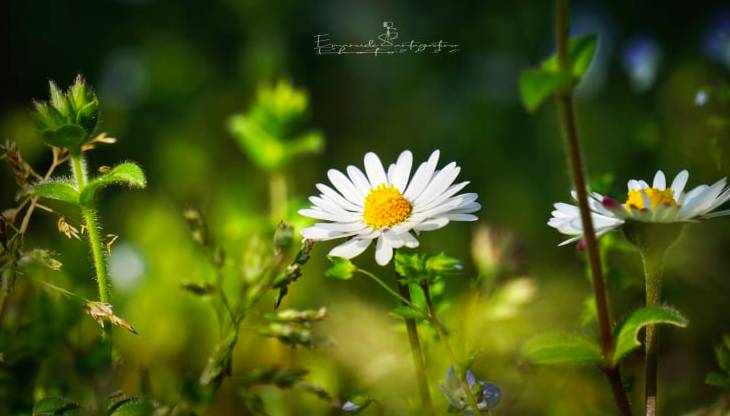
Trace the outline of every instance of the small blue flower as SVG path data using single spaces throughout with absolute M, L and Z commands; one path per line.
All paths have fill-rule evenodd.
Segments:
M 499 402 L 501 397 L 501 392 L 498 386 L 492 383 L 476 379 L 475 375 L 471 370 L 467 370 L 465 375 L 469 389 L 474 393 L 479 400 L 478 405 L 480 413 L 486 413 L 495 408 Z M 439 386 L 451 407 L 468 415 L 474 415 L 468 404 L 466 394 L 461 387 L 454 368 L 450 366 L 446 374 L 444 381 Z

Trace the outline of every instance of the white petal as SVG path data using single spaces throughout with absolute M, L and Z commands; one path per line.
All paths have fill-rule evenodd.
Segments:
M 420 195 L 431 180 L 435 171 L 439 158 L 440 152 L 437 150 L 432 153 L 427 162 L 421 164 L 416 171 L 404 194 L 405 198 L 410 201 L 413 201 Z
M 664 173 L 660 170 L 658 171 L 657 171 L 653 180 L 652 188 L 663 190 L 666 188 L 666 179 Z
M 347 169 L 348 176 L 363 199 L 369 194 L 370 190 L 370 184 L 368 180 L 361 170 L 354 166 L 350 165 Z
M 357 221 L 355 222 L 343 222 L 321 223 L 317 223 L 314 225 L 323 229 L 328 230 L 343 232 L 360 232 L 370 227 L 361 221 Z
M 409 179 L 412 166 L 413 157 L 410 151 L 406 150 L 400 154 L 397 160 L 391 183 L 396 188 L 403 193 L 405 190 Z
M 328 177 L 336 189 L 348 200 L 354 204 L 360 206 L 364 205 L 364 200 L 358 192 L 352 182 L 341 172 L 331 168 L 328 172 Z
M 726 210 L 723 210 L 710 213 L 703 216 L 703 218 L 708 219 L 722 216 L 726 216 L 730 215 L 730 209 Z
M 371 243 L 373 239 L 353 238 L 335 247 L 329 252 L 329 256 L 336 257 L 341 257 L 351 259 L 359 255 L 367 249 Z
M 462 213 L 446 213 L 448 214 L 444 214 L 441 216 L 447 218 L 451 221 L 477 221 L 478 219 L 477 215 Z
M 359 207 L 346 199 L 340 194 L 336 191 L 330 187 L 324 184 L 317 184 L 316 186 L 319 191 L 325 196 L 345 209 L 351 211 L 358 212 L 362 212 L 363 207 Z
M 337 215 L 332 213 L 326 212 L 320 209 L 316 208 L 309 208 L 307 209 L 302 209 L 297 212 L 301 215 L 312 218 L 329 221 L 342 222 L 350 222 L 354 221 L 358 219 L 358 217 L 353 215 Z
M 469 184 L 469 181 L 466 181 L 453 185 L 438 197 L 433 199 L 429 202 L 421 205 L 414 206 L 413 211 L 415 213 L 423 211 L 431 208 L 441 203 L 447 199 L 454 195 L 464 188 L 465 186 Z
M 384 266 L 388 264 L 392 258 L 393 254 L 393 248 L 389 245 L 387 240 L 382 235 L 377 241 L 376 247 L 375 258 L 378 265 Z
M 329 230 L 315 225 L 313 226 L 302 229 L 301 233 L 303 238 L 306 239 L 318 241 L 325 241 L 340 238 L 349 237 L 355 234 L 351 232 L 344 232 Z
M 460 167 L 457 166 L 455 162 L 451 162 L 435 175 L 431 181 L 420 195 L 414 200 L 414 204 L 426 204 L 441 195 L 451 185 L 458 175 L 460 171 Z
M 409 233 L 411 232 L 407 232 L 399 235 L 404 242 L 404 246 L 408 248 L 415 248 L 419 246 L 419 242 L 414 236 Z
M 416 231 L 431 231 L 439 229 L 447 225 L 449 222 L 448 218 L 442 217 L 432 218 L 416 224 L 413 228 Z
M 310 196 L 309 201 L 315 206 L 326 212 L 334 214 L 339 216 L 348 217 L 353 213 L 348 211 L 343 208 L 331 200 L 325 197 L 325 198 L 314 196 Z
M 677 174 L 674 179 L 671 185 L 671 188 L 673 192 L 674 198 L 678 201 L 685 187 L 688 180 L 689 175 L 687 170 L 683 170 Z
M 380 160 L 376 154 L 372 152 L 368 152 L 364 158 L 364 162 L 365 170 L 371 186 L 371 188 L 375 188 L 382 184 L 388 185 L 388 182 L 385 170 Z

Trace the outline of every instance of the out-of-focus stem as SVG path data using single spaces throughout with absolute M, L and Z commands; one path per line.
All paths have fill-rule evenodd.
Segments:
M 416 371 L 417 381 L 421 400 L 422 410 L 428 415 L 434 415 L 435 413 L 430 394 L 428 381 L 425 369 L 424 359 L 419 339 L 415 320 L 411 319 L 405 319 L 405 322 L 414 363 Z M 396 282 L 400 295 L 411 304 L 410 293 L 408 287 L 402 284 L 396 274 Z
M 457 379 L 460 385 L 460 387 L 465 393 L 468 403 L 475 415 L 480 414 L 478 403 L 471 390 L 466 379 L 465 374 L 458 361 L 448 339 L 446 332 L 436 314 L 430 294 L 430 292 L 428 284 L 423 284 L 422 287 L 428 310 L 430 321 L 436 330 L 447 351 L 451 364 L 457 374 Z
M 572 91 L 571 87 L 567 87 L 558 91 L 556 96 L 560 109 L 562 128 L 566 149 L 568 153 L 568 160 L 576 192 L 581 218 L 584 239 L 590 267 L 597 313 L 601 347 L 604 356 L 609 357 L 613 353 L 614 343 L 612 332 L 612 320 L 607 298 L 607 294 L 596 236 L 589 208 L 585 175 L 578 137 L 576 130 Z M 572 74 L 568 51 L 569 11 L 569 0 L 556 0 L 555 23 L 555 34 L 559 67 L 565 73 Z M 622 414 L 631 415 L 631 408 L 625 390 L 612 388 L 615 401 Z M 605 372 L 612 386 L 621 385 L 620 367 L 616 367 Z
M 285 176 L 280 172 L 272 172 L 270 178 L 270 207 L 272 219 L 275 222 L 279 222 L 285 218 L 287 209 L 287 185 Z

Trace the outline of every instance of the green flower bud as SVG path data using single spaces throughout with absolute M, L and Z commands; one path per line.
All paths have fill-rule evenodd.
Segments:
M 83 144 L 90 139 L 98 120 L 98 101 L 95 94 L 89 89 L 82 77 L 78 75 L 73 85 L 64 94 L 52 80 L 49 84 L 49 102 L 35 102 L 35 110 L 34 117 L 38 128 L 43 139 L 48 145 L 67 148 L 73 153 L 79 153 Z
M 277 252 L 284 252 L 288 250 L 292 245 L 294 238 L 294 231 L 292 227 L 288 224 L 282 220 L 278 225 L 274 235 L 274 246 Z

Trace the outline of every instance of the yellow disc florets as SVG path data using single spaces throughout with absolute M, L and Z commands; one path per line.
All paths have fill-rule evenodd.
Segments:
M 675 201 L 672 189 L 666 189 L 662 190 L 653 188 L 646 188 L 642 190 L 630 190 L 625 205 L 626 209 L 630 211 L 631 208 L 644 209 L 652 208 L 652 210 L 661 204 L 667 206 L 677 206 L 677 202 Z M 641 192 L 645 193 L 652 207 L 645 207 L 644 198 Z
M 409 201 L 405 199 L 398 189 L 393 186 L 388 186 L 382 184 L 371 190 L 365 199 L 363 215 L 363 219 L 366 224 L 375 228 L 389 227 L 404 221 L 410 216 L 412 210 L 412 206 Z

